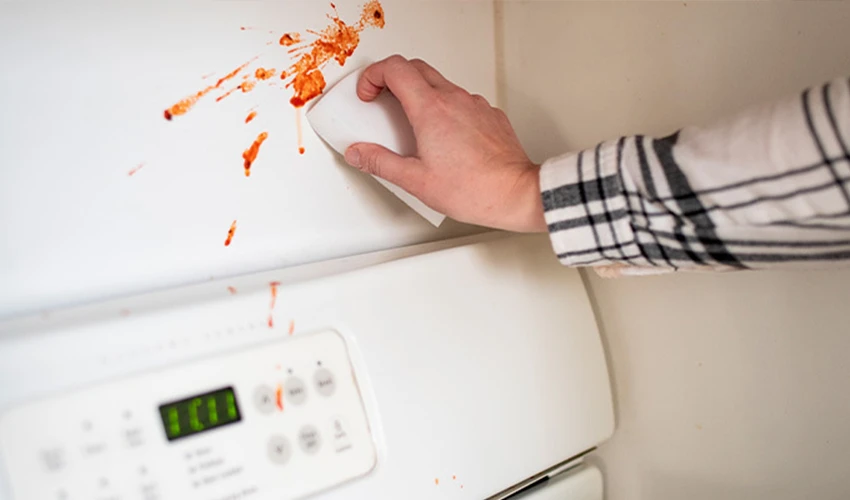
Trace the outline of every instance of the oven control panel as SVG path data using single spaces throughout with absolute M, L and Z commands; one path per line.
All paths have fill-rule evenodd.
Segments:
M 376 462 L 376 450 L 344 339 L 336 331 L 328 330 L 202 360 L 28 403 L 0 414 L 0 450 L 14 500 L 253 500 L 300 498 L 370 473 Z

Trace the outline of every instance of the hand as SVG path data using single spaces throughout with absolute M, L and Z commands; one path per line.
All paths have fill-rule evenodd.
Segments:
M 358 96 L 365 101 L 373 101 L 386 87 L 398 98 L 413 128 L 417 143 L 418 157 L 402 157 L 378 145 L 365 143 L 352 145 L 345 153 L 346 161 L 352 166 L 396 184 L 432 208 L 462 222 L 521 232 L 546 231 L 539 185 L 539 167 L 529 160 L 504 112 L 491 106 L 484 97 L 471 94 L 449 81 L 430 65 L 418 59 L 411 60 L 395 55 L 367 67 L 357 85 Z

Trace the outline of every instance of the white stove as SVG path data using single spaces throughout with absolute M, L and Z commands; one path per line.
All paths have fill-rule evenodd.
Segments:
M 0 451 L 4 498 L 13 500 L 208 500 L 505 498 L 522 489 L 529 497 L 601 500 L 601 477 L 595 469 L 580 466 L 581 457 L 610 436 L 614 424 L 607 369 L 596 325 L 578 272 L 559 266 L 543 238 L 490 236 L 484 241 L 312 279 L 287 270 L 113 301 L 94 306 L 0 323 Z

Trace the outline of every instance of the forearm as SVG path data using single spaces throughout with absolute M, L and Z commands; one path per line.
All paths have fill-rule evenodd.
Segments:
M 569 265 L 599 265 L 622 263 L 631 266 L 677 269 L 681 268 L 732 269 L 819 265 L 850 259 L 850 86 L 846 80 L 840 80 L 768 106 L 754 108 L 709 127 L 689 127 L 667 138 L 629 137 L 601 144 L 597 148 L 548 160 L 541 169 L 541 188 L 545 215 L 554 248 L 562 262 Z

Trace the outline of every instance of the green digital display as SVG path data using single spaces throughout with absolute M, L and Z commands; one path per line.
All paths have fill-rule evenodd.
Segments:
M 172 441 L 238 422 L 241 418 L 233 387 L 228 387 L 161 405 L 159 409 L 167 439 Z

